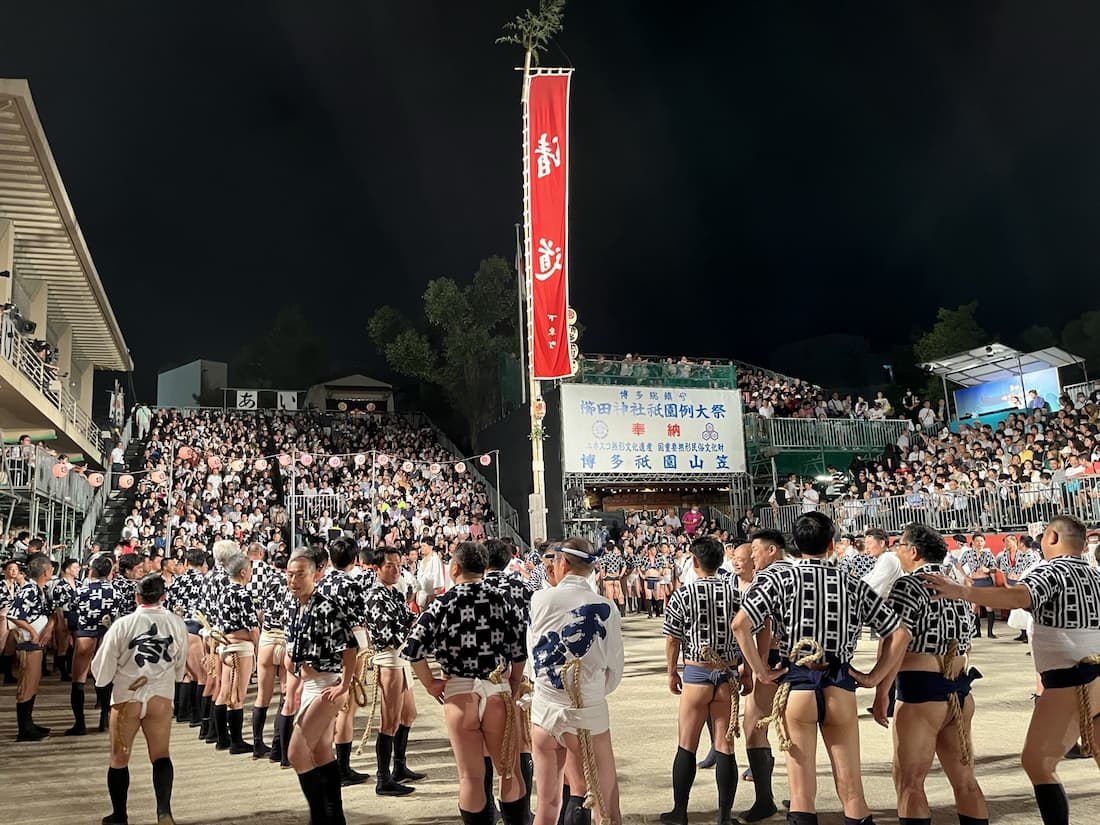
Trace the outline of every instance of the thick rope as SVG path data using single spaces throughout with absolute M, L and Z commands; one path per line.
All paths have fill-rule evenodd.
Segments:
M 223 686 L 220 703 L 231 707 L 234 705 L 235 689 L 238 679 L 239 659 L 238 653 L 231 653 L 229 656 L 229 661 L 225 663 L 229 666 L 230 672 L 229 684 Z M 215 656 L 216 661 L 221 661 L 221 657 L 216 655 Z
M 972 763 L 972 744 L 970 732 L 964 723 L 962 704 L 956 691 L 948 694 L 948 711 L 944 726 L 955 724 L 960 752 L 960 765 L 967 766 Z M 941 673 L 945 679 L 952 679 L 951 674 L 952 668 L 958 655 L 958 640 L 950 640 L 945 656 L 940 657 Z
M 505 703 L 505 724 L 504 737 L 502 745 L 502 767 L 501 774 L 503 779 L 508 780 L 512 778 L 513 765 L 516 758 L 516 745 L 515 704 L 510 694 Z M 491 683 L 499 685 L 506 681 L 505 675 L 508 665 L 500 665 L 490 674 L 488 679 Z
M 125 753 L 129 752 L 129 747 L 125 742 L 122 733 L 122 718 L 120 713 L 116 727 L 114 743 L 116 747 L 121 753 Z M 129 685 L 129 691 L 134 691 L 144 686 L 149 682 L 146 676 L 141 676 Z
M 357 755 L 362 755 L 370 739 L 373 729 L 374 722 L 378 710 L 380 698 L 381 666 L 376 664 L 372 670 L 372 676 L 373 682 L 371 696 L 371 707 L 364 732 L 356 751 Z
M 774 720 L 780 752 L 786 752 L 790 750 L 792 743 L 785 715 L 790 692 L 790 683 L 784 683 L 779 685 L 774 698 L 771 715 L 762 719 L 757 722 L 757 728 L 764 728 Z M 797 666 L 804 667 L 810 664 L 822 662 L 826 656 L 822 647 L 816 640 L 808 638 L 802 638 L 792 647 L 789 660 Z M 809 654 L 799 658 L 795 657 L 802 649 L 809 649 Z
M 581 750 L 583 772 L 587 789 L 583 807 L 590 809 L 598 805 L 601 821 L 609 822 L 610 818 L 605 800 L 602 794 L 590 730 L 578 728 L 577 733 Z M 582 668 L 581 659 L 573 657 L 569 659 L 562 669 L 562 680 L 574 709 L 583 708 L 583 696 L 580 683 Z
M 708 646 L 702 649 L 703 658 L 709 666 L 716 670 L 729 672 L 733 674 L 727 680 L 731 689 L 731 707 L 730 716 L 725 736 L 728 742 L 732 743 L 735 738 L 739 738 L 741 733 L 739 716 L 740 712 L 739 699 L 739 680 L 736 674 L 737 663 L 724 660 L 712 647 Z
M 341 708 L 341 712 L 345 712 L 354 707 L 365 707 L 367 700 L 365 685 L 373 653 L 368 648 L 362 650 L 357 654 L 355 667 L 350 680 L 348 694 Z
M 515 701 L 519 709 L 520 717 L 520 728 L 525 737 L 525 742 L 531 743 L 531 715 L 529 702 L 521 702 L 523 697 L 534 693 L 534 687 L 532 682 L 525 674 L 519 686 Z
M 1096 745 L 1094 735 L 1094 722 L 1089 691 L 1089 684 L 1077 686 L 1078 699 L 1081 752 L 1088 757 L 1096 754 Z M 1091 665 L 1100 664 L 1100 654 L 1083 658 L 1079 664 L 1087 664 Z

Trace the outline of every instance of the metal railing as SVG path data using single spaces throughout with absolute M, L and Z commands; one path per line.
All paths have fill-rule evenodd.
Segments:
M 758 415 L 745 415 L 746 442 L 783 449 L 814 449 L 837 450 L 881 449 L 896 442 L 902 434 L 910 430 L 910 422 L 903 419 L 869 420 L 861 419 L 825 419 L 765 418 Z
M 1072 401 L 1076 403 L 1078 393 L 1083 393 L 1087 398 L 1094 392 L 1100 389 L 1100 380 L 1094 380 L 1075 384 L 1066 385 L 1062 387 L 1062 394 L 1068 396 Z
M 60 376 L 56 367 L 47 364 L 31 345 L 31 341 L 17 330 L 10 314 L 4 313 L 0 318 L 0 356 L 14 367 L 36 387 L 44 400 L 51 406 L 59 411 L 65 419 L 67 432 L 80 434 L 94 445 L 99 454 L 93 457 L 97 462 L 103 459 L 102 433 L 99 427 L 69 390 L 66 379 Z
M 712 359 L 669 362 L 665 359 L 643 356 L 633 357 L 628 361 L 622 356 L 589 355 L 578 359 L 578 369 L 572 380 L 578 383 L 615 385 L 633 385 L 690 388 L 714 388 L 737 389 L 737 368 L 728 360 Z
M 945 491 L 939 494 L 924 493 L 868 499 L 840 498 L 813 508 L 831 517 L 840 531 L 846 534 L 858 534 L 873 526 L 897 535 L 910 523 L 919 522 L 945 532 L 1026 530 L 1031 524 L 1044 523 L 1058 513 L 1074 515 L 1090 526 L 1100 524 L 1100 476 L 1085 476 L 1058 483 L 1008 483 L 972 491 Z M 809 510 L 799 503 L 761 508 L 757 513 L 761 527 L 790 533 L 798 517 Z
M 295 517 L 301 526 L 311 522 L 317 522 L 326 511 L 336 524 L 341 524 L 348 511 L 348 496 L 344 494 L 319 494 L 313 495 L 299 494 L 292 496 L 287 496 L 287 503 L 288 509 L 293 499 Z
M 13 492 L 22 493 L 29 497 L 33 495 L 48 498 L 56 502 L 63 503 L 85 513 L 90 506 L 95 491 L 83 475 L 71 469 L 62 476 L 55 476 L 54 468 L 62 463 L 38 445 L 5 445 L 0 450 L 3 468 L 7 481 L 7 485 Z
M 99 522 L 104 510 L 112 488 L 112 465 L 107 461 L 103 474 L 104 482 L 99 488 L 95 490 L 88 508 L 85 512 L 79 536 L 79 546 L 74 548 L 74 551 L 84 551 L 89 547 L 94 539 Z M 131 440 L 133 428 L 133 421 L 130 417 L 121 433 L 120 445 L 125 452 Z M 75 553 L 76 557 L 82 557 L 83 552 Z

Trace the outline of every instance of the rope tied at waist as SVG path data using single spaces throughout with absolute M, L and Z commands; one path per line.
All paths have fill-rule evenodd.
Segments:
M 610 818 L 600 785 L 595 756 L 592 744 L 590 729 L 578 728 L 577 733 L 581 751 L 583 772 L 587 788 L 583 806 L 589 810 L 598 805 L 601 821 L 609 822 Z M 562 681 L 574 709 L 584 708 L 581 684 L 582 664 L 579 658 L 571 657 L 562 668 Z
M 201 611 L 195 611 L 195 617 L 202 627 L 200 634 L 204 638 L 206 651 L 204 662 L 208 677 L 212 680 L 217 680 L 219 660 L 217 654 L 217 646 L 229 644 L 228 640 L 221 631 L 213 628 L 209 621 Z
M 736 669 L 738 663 L 725 661 L 712 647 L 708 646 L 701 651 L 705 662 L 713 669 L 712 674 L 708 679 L 716 685 L 723 680 L 729 682 L 731 691 L 731 710 L 727 729 L 725 734 L 727 741 L 731 743 L 741 735 L 739 716 L 740 712 L 739 701 L 739 680 Z
M 525 736 L 525 741 L 529 743 L 531 735 L 531 711 L 534 688 L 533 684 L 526 674 L 525 674 L 518 688 L 515 698 L 515 704 L 519 710 L 521 730 Z
M 509 694 L 505 703 L 505 724 L 504 737 L 502 745 L 502 768 L 501 772 L 502 778 L 507 780 L 512 778 L 513 765 L 516 757 L 516 731 L 515 714 L 516 708 L 515 703 Z M 509 668 L 508 664 L 501 664 L 488 676 L 488 681 L 497 685 L 503 684 L 506 680 L 505 675 Z
M 1096 747 L 1094 733 L 1093 715 L 1089 690 L 1089 684 L 1077 685 L 1081 747 L 1081 752 L 1087 756 L 1094 756 Z M 1100 665 L 1100 655 L 1093 655 L 1080 660 L 1079 665 Z
M 367 647 L 362 654 L 357 655 L 357 662 L 356 675 L 353 679 L 353 685 L 358 684 L 358 695 L 362 697 L 361 701 L 357 700 L 361 706 L 366 706 L 365 684 L 368 676 L 373 680 L 371 695 L 371 707 L 364 733 L 356 750 L 356 755 L 362 755 L 370 739 L 380 700 L 381 664 L 371 664 L 376 652 Z
M 776 725 L 777 738 L 781 752 L 786 752 L 790 750 L 792 743 L 785 715 L 791 688 L 790 683 L 785 682 L 779 685 L 773 700 L 771 715 L 761 719 L 757 723 L 757 728 L 765 728 L 770 723 L 774 721 Z M 802 638 L 792 647 L 789 658 L 794 665 L 802 667 L 824 662 L 825 658 L 825 653 L 820 643 L 810 638 Z M 804 649 L 809 649 L 809 654 L 796 658 L 797 654 Z

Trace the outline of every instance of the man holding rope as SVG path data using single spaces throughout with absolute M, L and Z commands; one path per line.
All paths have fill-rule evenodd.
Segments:
M 731 825 L 731 814 L 737 786 L 737 772 L 732 742 L 738 734 L 738 692 L 749 694 L 752 689 L 752 675 L 743 664 L 731 626 L 740 604 L 740 594 L 736 582 L 716 574 L 724 559 L 724 548 L 716 538 L 704 537 L 693 540 L 690 549 L 696 579 L 671 593 L 667 606 L 663 630 L 670 692 L 680 696 L 678 746 L 672 769 L 674 808 L 660 817 L 664 825 L 687 825 L 687 806 L 696 771 L 696 752 L 702 730 L 710 722 L 714 735 L 716 781 L 718 793 L 719 825 Z M 684 660 L 683 678 L 678 671 L 681 654 Z
M 127 803 L 130 780 L 129 763 L 133 743 L 139 727 L 145 737 L 151 763 L 158 825 L 174 825 L 171 809 L 174 770 L 169 751 L 175 683 L 182 681 L 186 668 L 188 632 L 183 619 L 164 608 L 165 586 L 160 574 L 150 574 L 140 580 L 136 586 L 135 611 L 112 623 L 92 663 L 98 686 L 113 685 L 110 701 L 111 755 L 107 781 L 113 812 L 102 820 L 103 825 L 127 825 Z
M 553 574 L 555 586 L 532 597 L 528 645 L 535 676 L 532 709 L 534 768 L 539 791 L 535 825 L 556 825 L 562 807 L 561 792 L 568 757 L 572 756 L 583 768 L 588 798 L 571 796 L 564 815 L 565 825 L 580 825 L 591 820 L 586 808 L 596 808 L 600 822 L 616 825 L 621 822 L 618 785 L 606 697 L 618 687 L 625 668 L 620 616 L 614 602 L 593 592 L 588 580 L 598 559 L 591 544 L 583 538 L 570 538 L 554 549 Z
M 971 726 L 975 704 L 970 694 L 971 682 L 980 675 L 974 670 L 966 671 L 967 654 L 975 631 L 970 604 L 958 599 L 933 600 L 919 573 L 945 573 L 946 544 L 939 532 L 922 523 L 908 525 L 898 542 L 896 556 L 905 574 L 894 583 L 886 601 L 900 616 L 913 635 L 896 677 L 898 703 L 893 731 L 894 749 L 893 772 L 898 799 L 899 825 L 931 825 L 931 814 L 924 787 L 933 759 L 937 756 L 954 792 L 960 825 L 988 825 L 986 801 L 974 774 L 971 746 Z M 889 696 L 894 680 L 890 675 L 878 685 L 873 715 L 878 724 L 887 727 Z
M 1025 573 L 1018 587 L 980 588 L 959 585 L 943 575 L 923 574 L 924 580 L 937 599 L 959 599 L 993 609 L 1029 609 L 1034 616 L 1033 659 L 1044 689 L 1036 702 L 1022 752 L 1022 766 L 1030 778 L 1044 825 L 1069 825 L 1069 800 L 1057 775 L 1057 766 L 1080 734 L 1082 752 L 1100 762 L 1100 750 L 1095 743 L 1096 709 L 1100 707 L 1100 612 L 1100 570 L 1091 567 L 1082 556 L 1086 541 L 1085 524 L 1073 516 L 1059 515 L 1048 524 L 1040 539 L 1044 560 Z
M 375 669 L 375 688 L 381 699 L 381 719 L 375 746 L 377 770 L 376 781 L 376 794 L 382 796 L 405 796 L 413 792 L 415 788 L 400 783 L 424 779 L 425 775 L 408 769 L 406 752 L 410 730 L 417 713 L 404 662 L 398 654 L 416 617 L 395 586 L 401 575 L 402 555 L 396 547 L 381 547 L 376 550 L 373 562 L 378 581 L 366 593 L 366 627 L 375 650 L 372 662 Z M 373 708 L 368 726 L 373 722 Z
M 863 581 L 840 571 L 828 558 L 834 546 L 835 525 L 825 514 L 815 511 L 803 514 L 794 525 L 795 544 L 802 559 L 798 565 L 775 565 L 762 571 L 743 597 L 733 627 L 737 642 L 758 683 L 780 682 L 773 708 L 781 750 L 786 751 L 791 790 L 791 807 L 787 821 L 796 825 L 816 825 L 816 767 L 817 731 L 819 727 L 830 757 L 837 793 L 843 806 L 845 825 L 873 825 L 862 784 L 855 687 L 874 687 L 895 668 L 911 638 L 900 619 Z M 868 625 L 884 640 L 877 663 L 869 674 L 861 674 L 849 666 L 863 625 Z M 753 641 L 753 633 L 761 631 L 770 617 L 786 666 L 774 669 L 767 668 Z

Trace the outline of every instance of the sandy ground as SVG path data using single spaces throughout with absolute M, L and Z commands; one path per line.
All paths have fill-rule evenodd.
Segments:
M 14 687 L 0 688 L 0 778 L 7 809 L 2 821 L 24 825 L 92 825 L 110 810 L 105 784 L 109 746 L 105 733 L 69 740 L 58 735 L 71 724 L 67 684 L 47 677 L 35 711 L 37 722 L 54 728 L 53 735 L 39 743 L 15 743 Z M 631 617 L 625 621 L 627 676 L 610 701 L 625 823 L 656 823 L 658 813 L 671 807 L 670 767 L 676 748 L 676 699 L 667 692 L 659 620 Z M 1001 639 L 977 641 L 972 661 L 987 677 L 974 685 L 977 707 L 974 744 L 979 780 L 989 800 L 992 823 L 1034 823 L 1039 821 L 1028 781 L 1019 766 L 1019 753 L 1030 715 L 1034 675 L 1025 645 L 1011 642 L 1012 631 L 1001 625 Z M 233 823 L 305 824 L 308 816 L 294 773 L 266 761 L 257 764 L 248 756 L 230 756 L 198 743 L 195 730 L 176 724 L 172 743 L 176 774 L 174 809 L 179 825 L 229 825 Z M 369 784 L 344 790 L 345 807 L 350 825 L 373 823 L 457 823 L 456 774 L 439 707 L 416 685 L 421 715 L 413 731 L 409 765 L 430 775 L 411 797 L 399 800 L 378 798 Z M 896 823 L 894 791 L 890 775 L 891 737 L 865 714 L 861 718 L 863 774 L 870 807 L 879 823 Z M 1061 775 L 1071 797 L 1072 822 L 1091 822 L 1100 812 L 1100 789 L 1096 764 L 1089 759 L 1063 763 Z M 130 822 L 134 825 L 155 822 L 149 765 L 139 744 L 131 770 Z M 716 794 L 712 772 L 699 771 L 690 808 L 691 823 L 716 822 Z M 822 824 L 843 822 L 823 749 L 819 749 L 819 811 Z M 936 823 L 956 823 L 950 787 L 935 767 L 927 785 Z M 753 798 L 751 784 L 740 783 L 734 812 L 750 807 Z M 780 758 L 775 777 L 776 798 L 786 797 L 786 775 Z M 369 756 L 352 758 L 357 769 L 373 772 L 373 748 Z M 743 741 L 737 747 L 739 770 L 745 767 Z M 873 650 L 872 642 L 864 642 L 857 663 Z M 869 705 L 870 692 L 861 691 L 860 707 Z

